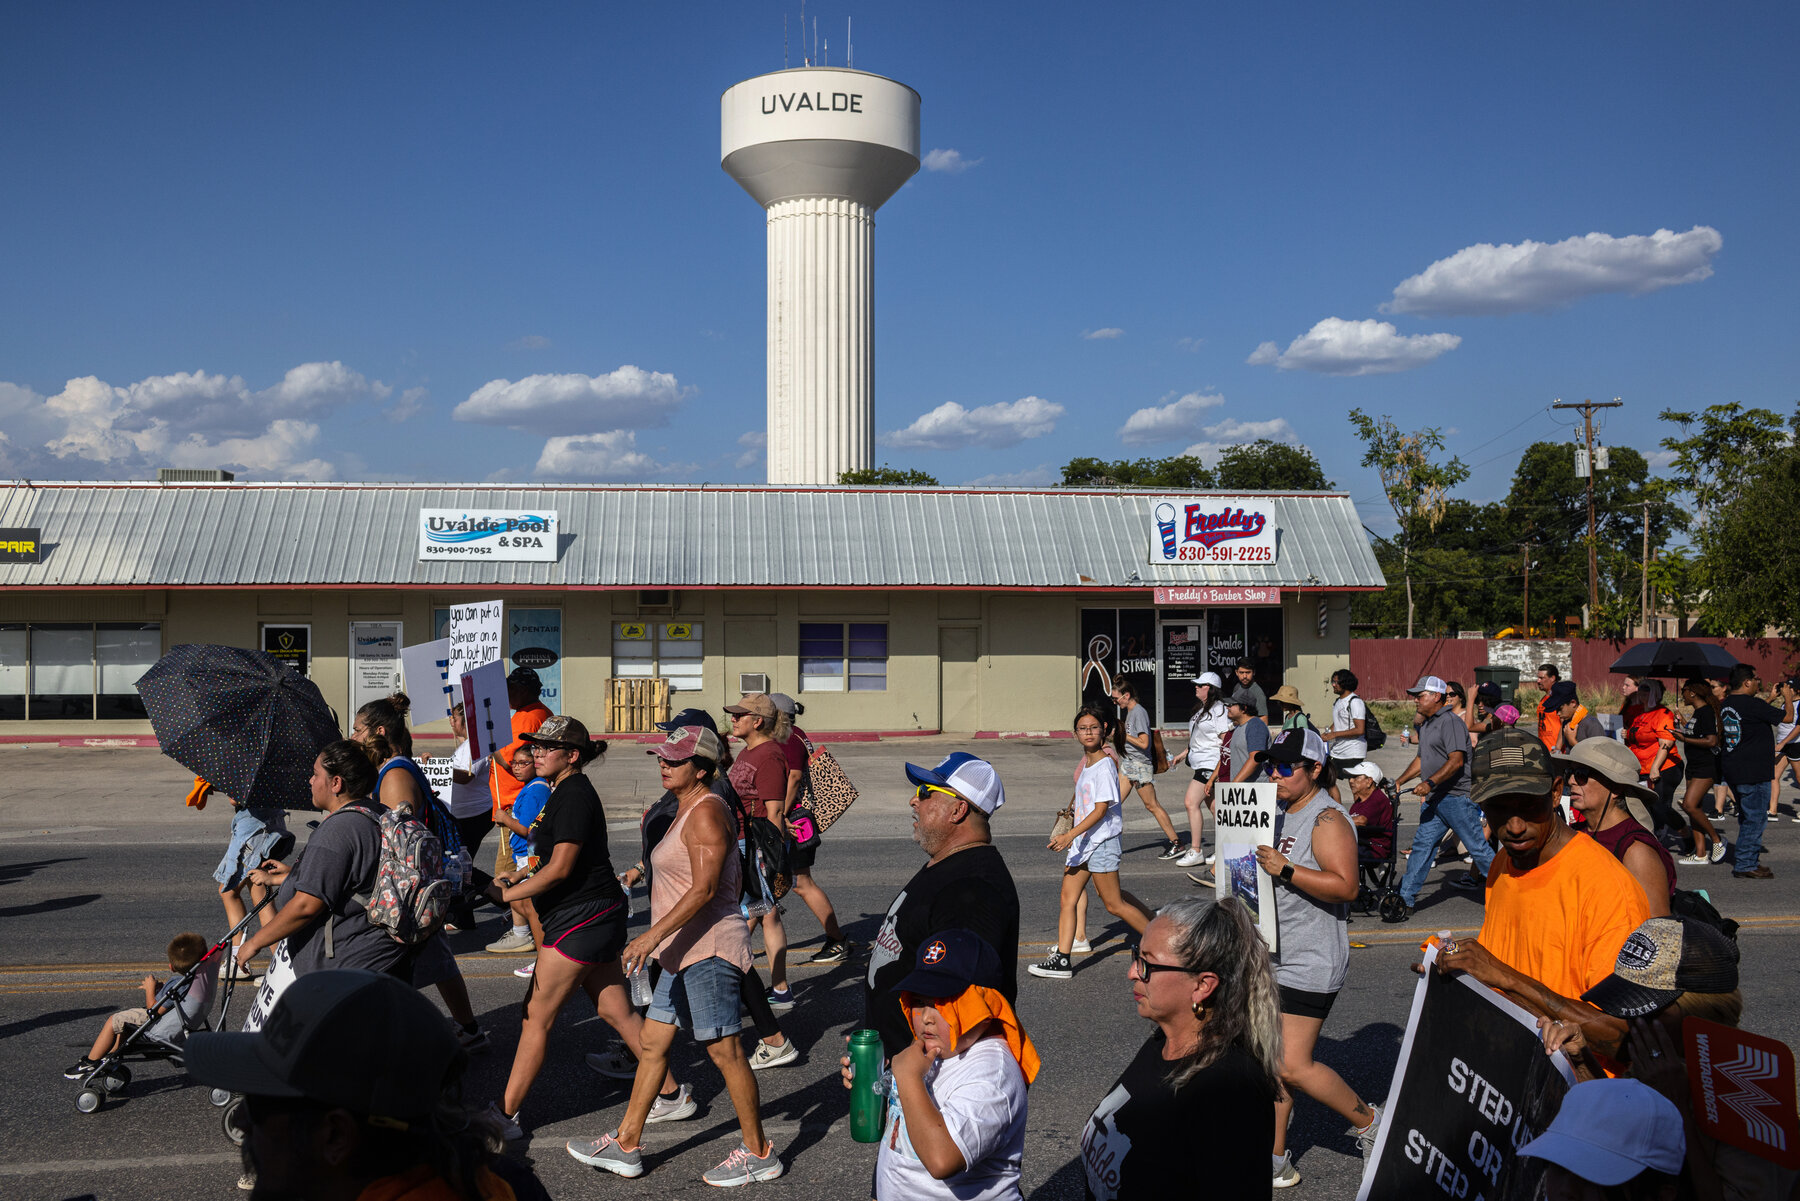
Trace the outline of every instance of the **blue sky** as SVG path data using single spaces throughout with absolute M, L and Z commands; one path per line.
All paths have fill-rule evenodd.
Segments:
M 1045 482 L 1072 456 L 1168 455 L 1265 433 L 1306 443 L 1376 525 L 1384 510 L 1343 415 L 1353 406 L 1449 431 L 1450 448 L 1477 468 L 1465 496 L 1502 495 L 1520 448 L 1569 431 L 1542 408 L 1555 398 L 1625 398 L 1603 431 L 1606 442 L 1655 449 L 1658 410 L 1732 400 L 1790 411 L 1796 398 L 1796 9 L 1781 5 L 1352 5 L 1100 7 L 818 3 L 806 8 L 841 65 L 845 18 L 855 19 L 856 65 L 906 81 L 923 95 L 923 143 L 948 170 L 923 170 L 877 215 L 877 460 L 931 471 L 946 482 Z M 238 465 L 248 478 L 760 481 L 765 339 L 763 214 L 718 168 L 718 93 L 740 79 L 782 66 L 782 16 L 799 63 L 798 2 L 706 5 L 7 5 L 0 13 L 8 69 L 0 75 L 0 431 L 0 473 L 48 478 L 141 478 L 159 465 Z M 514 401 L 512 427 L 452 415 L 483 389 Z

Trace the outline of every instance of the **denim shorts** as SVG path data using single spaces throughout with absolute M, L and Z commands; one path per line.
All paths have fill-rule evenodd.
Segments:
M 735 965 L 721 958 L 711 957 L 692 964 L 677 972 L 664 970 L 657 983 L 645 1017 L 649 1020 L 672 1024 L 688 1030 L 697 1042 L 709 1043 L 738 1033 L 742 1026 L 739 1014 L 743 974 Z
M 1119 869 L 1122 853 L 1122 838 L 1117 834 L 1092 845 L 1087 860 L 1078 865 L 1095 874 L 1115 872 Z
M 243 885 L 245 874 L 261 865 L 276 842 L 287 830 L 284 810 L 262 810 L 234 809 L 229 845 L 213 874 L 214 879 L 222 888 L 235 891 Z
M 1153 763 L 1149 756 L 1135 750 L 1127 752 L 1122 761 L 1122 771 L 1127 780 L 1139 784 L 1153 782 L 1155 773 Z

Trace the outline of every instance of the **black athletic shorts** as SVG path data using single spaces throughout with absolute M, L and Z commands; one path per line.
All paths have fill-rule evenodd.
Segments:
M 787 863 L 789 876 L 810 875 L 816 858 L 818 843 L 804 849 L 797 846 L 790 837 L 787 849 Z
M 586 965 L 618 960 L 626 943 L 626 907 L 622 899 L 579 906 L 539 916 L 543 926 L 544 946 L 575 962 Z
M 1305 991 L 1278 984 L 1280 1000 L 1280 1010 L 1282 1014 L 1325 1020 L 1334 1004 L 1337 994 Z

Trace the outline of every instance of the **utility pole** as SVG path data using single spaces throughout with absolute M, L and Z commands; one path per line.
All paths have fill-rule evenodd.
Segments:
M 1647 573 L 1649 553 L 1649 515 L 1650 501 L 1643 501 L 1643 525 L 1641 571 L 1641 622 L 1645 637 L 1649 637 L 1649 594 Z
M 1520 545 L 1523 555 L 1524 586 L 1523 591 L 1523 616 L 1524 638 L 1529 639 L 1533 636 L 1529 618 L 1530 569 L 1531 563 L 1531 543 L 1528 541 Z
M 1586 399 L 1578 404 L 1557 401 L 1552 404 L 1552 409 L 1575 409 L 1583 414 L 1588 469 L 1587 478 L 1589 601 L 1588 622 L 1592 622 L 1598 610 L 1596 530 L 1596 520 L 1594 502 L 1594 487 L 1595 465 L 1593 449 L 1593 429 L 1592 416 L 1595 409 L 1622 407 L 1622 401 L 1615 397 L 1611 402 L 1595 402 Z

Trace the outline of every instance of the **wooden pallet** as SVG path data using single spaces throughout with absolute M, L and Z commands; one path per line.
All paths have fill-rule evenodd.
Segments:
M 607 731 L 611 733 L 640 733 L 653 731 L 654 723 L 670 720 L 670 682 L 664 678 L 615 678 L 606 681 L 607 709 Z

